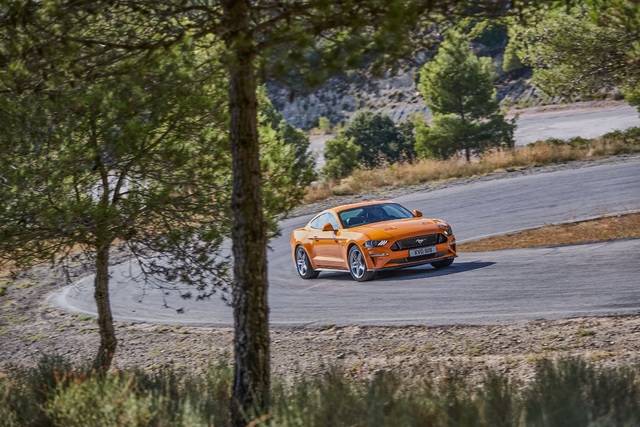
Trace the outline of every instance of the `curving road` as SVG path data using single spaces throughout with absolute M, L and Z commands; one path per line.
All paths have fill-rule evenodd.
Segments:
M 637 108 L 622 102 L 612 104 L 604 108 L 592 107 L 592 103 L 587 102 L 557 106 L 549 111 L 535 107 L 523 110 L 520 114 L 514 136 L 517 147 L 537 141 L 542 141 L 552 138 L 567 139 L 575 137 L 594 138 L 615 130 L 624 130 L 628 128 L 640 126 L 640 119 Z
M 288 240 L 291 230 L 306 223 L 310 217 L 288 219 L 282 223 L 283 236 L 272 241 L 269 264 L 271 322 L 275 326 L 336 325 L 363 324 L 388 325 L 424 324 L 485 324 L 578 316 L 640 313 L 640 239 L 583 245 L 462 254 L 451 267 L 437 271 L 429 266 L 380 273 L 375 281 L 360 283 L 352 281 L 348 273 L 323 273 L 315 280 L 304 281 L 298 278 L 291 258 Z M 452 223 L 458 242 L 553 223 L 583 219 L 608 214 L 640 210 L 640 155 L 621 162 L 586 166 L 582 168 L 478 182 L 424 193 L 416 193 L 394 199 L 410 209 L 420 209 L 426 216 L 443 218 Z M 232 324 L 231 310 L 218 298 L 199 302 L 182 300 L 175 294 L 167 294 L 127 279 L 133 266 L 126 264 L 112 269 L 112 305 L 116 320 L 228 326 Z M 52 296 L 54 303 L 70 311 L 95 314 L 92 290 L 92 277 L 88 277 Z

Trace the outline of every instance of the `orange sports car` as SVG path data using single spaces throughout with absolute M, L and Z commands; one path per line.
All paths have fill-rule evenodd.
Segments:
M 326 210 L 317 215 L 304 227 L 293 231 L 290 239 L 293 258 L 299 275 L 304 279 L 316 278 L 320 271 L 333 271 L 340 270 L 349 271 L 356 281 L 366 281 L 372 279 L 377 271 L 430 264 L 435 268 L 442 268 L 451 265 L 456 256 L 456 242 L 450 225 L 443 220 L 422 218 L 422 213 L 415 210 L 411 212 L 399 204 L 389 201 L 371 201 L 340 206 Z

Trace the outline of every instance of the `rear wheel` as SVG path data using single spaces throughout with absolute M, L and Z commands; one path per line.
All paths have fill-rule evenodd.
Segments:
M 296 267 L 299 274 L 303 279 L 311 279 L 316 278 L 319 274 L 319 272 L 314 270 L 311 265 L 307 254 L 305 250 L 301 245 L 296 248 Z
M 437 269 L 444 268 L 449 266 L 453 263 L 454 259 L 453 256 L 452 258 L 446 259 L 444 260 L 431 263 L 432 266 Z
M 375 271 L 369 271 L 367 268 L 363 253 L 357 246 L 353 246 L 349 251 L 348 260 L 349 258 L 349 269 L 352 276 L 354 280 L 361 282 L 367 281 L 372 279 L 375 275 Z

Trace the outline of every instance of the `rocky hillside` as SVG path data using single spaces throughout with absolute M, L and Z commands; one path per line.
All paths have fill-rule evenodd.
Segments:
M 401 70 L 397 75 L 376 79 L 368 79 L 360 75 L 355 75 L 351 77 L 335 77 L 318 89 L 312 92 L 291 97 L 289 88 L 273 86 L 269 88 L 269 96 L 276 107 L 283 115 L 288 122 L 297 127 L 307 129 L 316 125 L 319 117 L 328 117 L 333 125 L 347 121 L 356 111 L 370 109 L 387 113 L 394 121 L 401 121 L 417 113 L 429 115 L 421 95 L 416 88 L 416 69 Z
M 419 70 L 426 61 L 426 55 L 418 58 L 394 75 L 390 75 L 379 78 L 370 78 L 363 73 L 353 72 L 333 77 L 317 90 L 308 91 L 270 84 L 268 88 L 268 94 L 274 105 L 290 124 L 303 129 L 307 129 L 316 126 L 319 117 L 329 118 L 333 126 L 347 121 L 358 111 L 368 109 L 388 114 L 394 121 L 401 121 L 409 118 L 416 114 L 421 114 L 428 118 L 429 112 L 417 87 Z M 535 104 L 539 98 L 534 89 L 528 85 L 530 71 L 526 70 L 518 74 L 501 74 L 502 54 L 498 54 L 493 59 L 500 76 L 496 84 L 498 100 L 509 106 L 526 98 Z

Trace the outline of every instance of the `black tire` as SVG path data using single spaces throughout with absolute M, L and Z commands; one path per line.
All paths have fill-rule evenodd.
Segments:
M 356 246 L 352 246 L 349 251 L 348 258 L 349 270 L 354 280 L 361 282 L 367 281 L 373 279 L 375 275 L 375 271 L 369 271 L 367 268 L 363 252 Z
M 305 250 L 302 246 L 297 246 L 295 254 L 296 254 L 296 268 L 301 278 L 306 279 L 312 279 L 318 277 L 319 272 L 314 270 L 311 265 L 307 254 Z
M 444 268 L 450 266 L 454 261 L 454 257 L 447 259 L 444 260 L 431 263 L 432 266 L 436 269 Z

